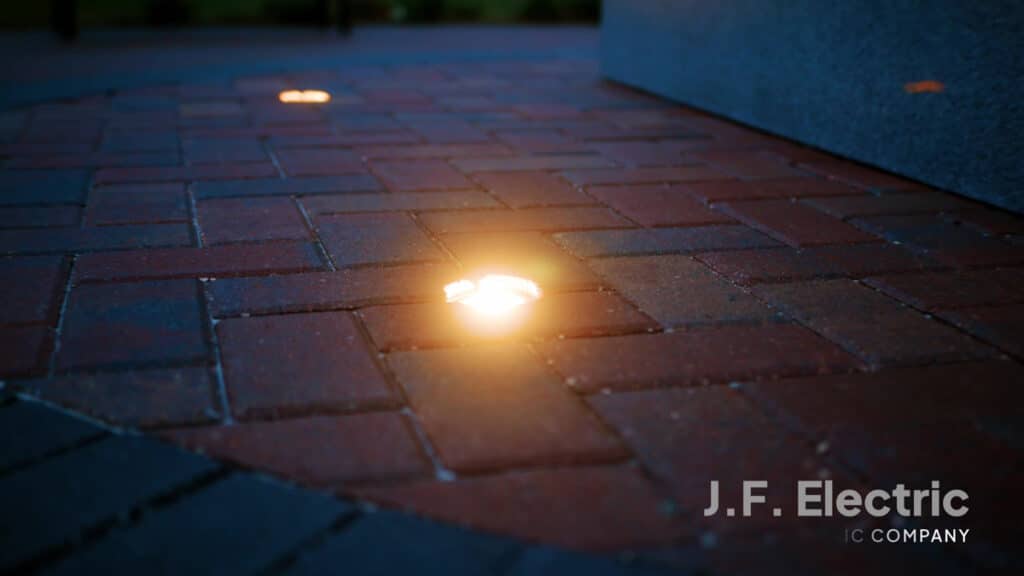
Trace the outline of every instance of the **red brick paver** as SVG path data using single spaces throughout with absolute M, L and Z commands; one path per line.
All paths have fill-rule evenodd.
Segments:
M 255 139 L 234 138 L 226 139 L 187 139 L 182 142 L 182 148 L 185 159 L 194 164 L 225 164 L 249 162 L 263 162 L 268 160 L 267 156 L 262 143 Z
M 817 246 L 804 249 L 804 253 L 816 258 L 826 260 L 849 276 L 857 278 L 873 275 L 900 272 L 911 272 L 943 267 L 934 261 L 923 255 L 892 244 L 871 244 L 854 244 Z
M 359 156 L 354 152 L 343 149 L 288 149 L 277 151 L 276 157 L 283 170 L 290 176 L 321 176 L 364 172 L 365 168 Z
M 618 442 L 544 366 L 523 346 L 491 346 L 482 348 L 395 353 L 387 361 L 407 393 L 411 404 L 446 465 L 457 471 L 512 467 L 525 464 L 551 464 L 621 458 L 624 454 Z
M 869 363 L 880 365 L 914 363 L 991 356 L 992 350 L 973 341 L 969 337 L 898 303 L 866 287 L 847 280 L 828 281 L 757 287 L 757 293 L 787 314 L 837 342 Z
M 293 272 L 312 270 L 322 267 L 319 257 L 310 244 L 295 242 L 276 243 L 198 248 L 175 248 L 98 253 L 83 255 L 76 263 L 75 276 L 78 281 L 103 280 L 123 280 L 157 278 L 250 275 Z
M 112 364 L 139 364 L 204 359 L 208 353 L 201 316 L 199 290 L 196 282 L 188 280 L 165 280 L 148 282 L 102 285 L 85 285 L 74 288 L 69 296 L 57 365 L 61 370 Z
M 859 362 L 828 341 L 802 327 L 791 325 L 767 326 L 728 326 L 695 329 L 676 333 L 551 341 L 542 350 L 572 388 L 585 392 L 665 386 L 715 383 L 788 375 L 840 372 L 857 368 Z
M 805 203 L 836 217 L 845 219 L 863 216 L 909 213 L 950 211 L 973 208 L 974 204 L 951 195 L 932 192 L 919 193 L 893 194 L 881 196 L 870 195 L 824 198 L 809 198 L 804 200 Z
M 73 226 L 79 223 L 81 216 L 81 209 L 76 206 L 56 206 L 52 207 L 40 206 L 21 206 L 19 207 L 0 207 L 0 229 L 17 228 L 25 228 Z
M 452 188 L 470 188 L 471 184 L 468 179 L 443 161 L 431 160 L 418 160 L 406 162 L 374 162 L 372 166 L 374 171 L 389 188 L 396 191 L 429 190 Z
M 188 219 L 188 211 L 184 184 L 135 184 L 97 187 L 90 192 L 88 206 L 86 212 L 86 221 L 91 225 L 136 224 L 184 221 Z
M 178 164 L 179 158 L 177 152 L 139 153 L 126 153 L 92 152 L 94 153 L 50 156 L 39 156 L 18 158 L 10 162 L 9 166 L 13 168 L 40 169 L 81 168 L 97 166 L 124 167 L 172 166 Z
M 801 172 L 772 156 L 748 151 L 714 151 L 710 152 L 697 153 L 696 157 L 722 170 L 742 179 L 753 180 L 791 178 L 802 176 Z
M 668 255 L 632 258 L 621 258 L 596 261 L 591 266 L 625 296 L 665 327 L 723 323 L 756 323 L 773 321 L 774 313 L 751 295 L 719 278 L 705 266 L 686 256 Z
M 834 276 L 840 274 L 840 266 L 809 251 L 789 248 L 736 251 L 699 254 L 696 258 L 724 276 L 741 285 L 749 285 L 764 282 L 790 281 Z
M 955 219 L 951 220 L 939 214 L 914 214 L 910 215 L 890 215 L 865 217 L 852 220 L 857 226 L 883 236 L 891 242 L 898 242 L 922 253 L 927 257 L 947 266 L 962 268 L 999 266 L 1024 263 L 1024 248 L 984 234 L 978 230 L 958 225 Z
M 405 509 L 484 530 L 581 549 L 617 549 L 663 545 L 686 538 L 686 524 L 671 516 L 671 503 L 660 497 L 651 484 L 634 469 L 624 466 L 557 469 L 517 472 L 504 475 L 469 478 L 452 483 L 426 482 L 362 490 L 358 493 Z
M 901 191 L 911 191 L 923 189 L 923 185 L 882 172 L 851 163 L 838 160 L 830 160 L 823 162 L 813 162 L 799 165 L 804 169 L 822 176 L 866 189 L 880 191 L 890 190 Z
M 320 195 L 303 198 L 302 203 L 311 214 L 324 214 L 370 212 L 450 210 L 485 208 L 497 208 L 501 206 L 498 202 L 483 192 L 475 191 L 450 191 L 438 192 Z
M 618 163 L 634 166 L 658 166 L 695 164 L 695 160 L 684 155 L 691 147 L 688 141 L 665 140 L 656 142 L 634 141 L 610 142 L 596 142 L 587 146 Z
M 892 420 L 910 423 L 937 422 L 971 418 L 981 424 L 988 418 L 1012 415 L 1020 411 L 1020 405 L 1004 403 L 1006 398 L 1012 398 L 1023 369 L 1020 364 L 1011 361 L 995 360 L 980 362 L 968 362 L 935 366 L 898 368 L 874 372 L 828 375 L 806 378 L 783 379 L 776 382 L 744 383 L 742 391 L 773 411 L 785 411 L 796 428 L 814 436 L 836 426 L 867 426 L 878 421 Z M 985 382 L 995 394 L 967 394 L 980 382 Z M 905 412 L 907 402 L 913 400 L 918 409 L 910 413 Z M 810 389 L 816 390 L 818 394 L 807 394 Z M 838 397 L 843 400 L 830 401 Z
M 192 185 L 192 190 L 198 199 L 211 198 L 256 196 L 278 196 L 328 194 L 358 192 L 375 192 L 384 189 L 379 181 L 370 174 L 347 174 L 343 175 L 280 179 L 233 180 L 198 182 Z
M 644 226 L 691 226 L 735 222 L 729 216 L 711 210 L 686 193 L 685 189 L 677 187 L 657 186 L 610 186 L 608 187 L 591 187 L 588 192 L 602 202 L 607 204 L 632 220 Z
M 594 148 L 558 132 L 550 130 L 530 130 L 526 131 L 495 131 L 495 137 L 502 142 L 523 153 L 576 153 L 585 152 Z
M 957 308 L 1007 304 L 1024 301 L 1024 268 L 976 270 L 957 273 L 944 273 L 934 272 L 914 274 L 905 274 L 867 278 L 866 283 L 896 298 L 920 309 L 929 310 L 944 308 Z
M 81 170 L 9 170 L 0 174 L 0 191 L 2 198 L 0 204 L 5 205 L 42 204 L 67 204 L 80 203 L 84 197 L 88 182 L 88 172 Z
M 608 160 L 595 155 L 541 155 L 537 156 L 503 157 L 497 158 L 470 158 L 452 161 L 454 165 L 465 173 L 526 171 L 589 168 L 604 168 L 614 164 Z
M 267 422 L 244 423 L 228 427 L 206 427 L 181 429 L 170 432 L 165 436 L 186 446 L 198 449 L 212 456 L 229 460 L 247 467 L 268 471 L 319 487 L 338 487 L 353 482 L 391 479 L 421 475 L 429 472 L 428 462 L 419 449 L 414 436 L 401 415 L 393 411 L 345 416 L 323 416 Z
M 723 179 L 729 177 L 723 173 L 709 167 L 700 165 L 693 166 L 610 169 L 573 170 L 564 173 L 565 178 L 577 185 L 668 183 Z
M 574 188 L 564 180 L 544 172 L 501 172 L 497 173 L 481 173 L 474 176 L 475 180 L 513 209 L 533 206 L 587 204 L 594 203 L 591 199 Z
M 943 485 L 958 485 L 971 494 L 971 512 L 960 523 L 979 535 L 967 549 L 991 561 L 992 547 L 1006 547 L 1013 522 L 1002 511 L 1008 504 L 1004 495 L 1007 487 L 1020 480 L 1019 471 L 1012 469 L 1013 458 L 1007 451 L 1015 442 L 1011 422 L 1020 418 L 1019 390 L 1020 364 L 998 361 L 902 369 L 869 374 L 822 377 L 746 385 L 745 391 L 779 417 L 819 442 L 824 442 L 835 457 L 882 483 L 903 482 L 911 486 L 925 486 L 938 477 Z M 926 526 L 943 525 L 944 521 L 925 518 L 920 521 Z M 977 393 L 982 385 L 985 393 Z
M 236 198 L 230 199 L 205 200 L 197 203 L 197 216 L 204 243 L 210 245 L 237 242 L 267 240 L 302 240 L 308 238 L 309 232 L 298 209 L 289 198 Z
M 64 270 L 63 258 L 56 256 L 29 256 L 0 258 L 0 276 L 5 280 L 0 286 L 0 324 L 45 323 L 51 319 L 56 311 L 59 294 L 62 290 L 61 281 Z
M 785 198 L 797 198 L 821 196 L 845 196 L 859 193 L 857 189 L 843 184 L 827 180 L 808 178 L 797 178 L 756 181 L 728 180 L 716 180 L 686 184 L 686 188 L 698 197 L 707 202 Z
M 585 257 L 638 255 L 647 254 L 694 253 L 700 252 L 780 246 L 778 242 L 763 234 L 744 226 L 718 225 L 687 228 L 670 228 L 619 230 L 605 230 L 561 233 L 555 236 L 556 241 L 578 256 Z
M 547 232 L 576 229 L 592 229 L 629 227 L 630 223 L 605 207 L 553 207 L 551 208 L 529 208 L 515 211 L 443 212 L 424 214 L 421 218 L 425 225 L 434 232 L 439 234 L 476 232 L 543 231 Z
M 278 170 L 270 163 L 252 163 L 250 164 L 218 165 L 202 165 L 190 167 L 175 166 L 171 167 L 142 167 L 120 168 L 106 168 L 98 170 L 93 178 L 97 184 L 107 184 L 133 182 L 167 182 L 201 180 L 230 180 L 242 178 L 256 178 L 276 176 Z
M 1024 222 L 1020 217 L 1013 213 L 994 209 L 984 208 L 979 204 L 975 204 L 972 210 L 943 215 L 946 220 L 963 225 L 985 234 L 994 236 L 1011 235 L 1024 235 Z
M 0 330 L 0 359 L 2 359 L 2 368 L 0 372 L 4 377 L 20 377 L 38 375 L 42 373 L 44 368 L 48 341 L 50 337 L 49 330 L 44 326 L 2 326 Z
M 128 372 L 65 375 L 52 380 L 35 380 L 26 387 L 29 392 L 48 401 L 58 403 L 98 418 L 121 423 L 128 426 L 147 428 L 188 425 L 217 422 L 221 417 L 220 408 L 213 392 L 216 383 L 208 366 L 189 366 L 180 368 L 161 368 Z
M 509 148 L 496 144 L 431 144 L 427 145 L 379 146 L 361 146 L 356 150 L 365 160 L 449 158 L 481 156 L 489 157 L 507 155 L 513 153 Z
M 1022 345 L 1024 312 L 1024 305 L 1015 304 L 1013 305 L 972 308 L 941 313 L 940 316 L 977 337 L 1019 358 L 1024 357 L 1024 345 Z
M 608 396 L 596 396 L 590 400 L 601 415 L 621 431 L 625 439 L 654 473 L 670 485 L 683 514 L 698 518 L 708 502 L 708 478 L 720 480 L 720 506 L 734 508 L 738 514 L 742 512 L 741 485 L 744 480 L 757 479 L 768 481 L 767 500 L 790 510 L 796 509 L 796 493 L 791 488 L 799 480 L 818 478 L 828 474 L 828 468 L 814 455 L 814 448 L 759 413 L 741 396 L 724 386 L 705 389 L 650 391 Z M 768 510 L 760 510 L 761 514 L 742 521 L 734 521 L 721 514 L 709 519 L 698 519 L 703 524 L 710 524 L 720 531 L 752 531 L 761 533 L 781 523 L 799 523 L 790 518 L 773 519 Z
M 184 222 L 164 224 L 92 227 L 85 228 L 69 227 L 0 230 L 0 253 L 8 254 L 65 253 L 107 251 L 149 247 L 188 246 L 191 242 L 189 226 Z
M 357 268 L 340 270 L 336 272 L 317 272 L 237 278 L 220 278 L 206 284 L 212 312 L 215 316 L 234 316 L 253 313 L 301 312 L 353 307 L 363 305 L 429 300 L 438 300 L 444 296 L 436 289 L 459 276 L 454 266 L 437 264 L 419 265 Z
M 257 417 L 277 414 L 327 410 L 352 410 L 357 408 L 393 405 L 396 398 L 376 364 L 351 316 L 343 311 L 223 320 L 216 329 L 223 348 L 224 376 L 233 412 L 242 417 Z
M 334 264 L 340 267 L 355 265 L 393 263 L 407 263 L 442 260 L 444 256 L 426 233 L 406 214 L 337 214 L 318 218 L 315 222 L 321 239 Z
M 454 117 L 440 117 L 418 118 L 411 115 L 405 119 L 405 123 L 415 132 L 431 143 L 463 143 L 484 142 L 488 141 L 488 135 L 475 127 L 467 121 Z
M 838 220 L 800 204 L 784 200 L 763 200 L 749 202 L 725 204 L 721 206 L 722 210 L 753 227 L 792 246 L 800 246 L 865 242 L 874 241 L 874 237 Z

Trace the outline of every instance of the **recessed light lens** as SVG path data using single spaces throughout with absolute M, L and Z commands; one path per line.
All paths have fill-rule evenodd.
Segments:
M 446 300 L 450 303 L 457 303 L 471 309 L 479 315 L 489 317 L 499 317 L 508 315 L 518 307 L 541 298 L 541 291 L 537 284 L 527 279 L 514 276 L 492 274 L 481 277 L 476 281 L 464 279 L 445 285 Z
M 330 101 L 331 96 L 328 92 L 321 90 L 287 90 L 279 93 L 279 101 L 283 103 L 325 103 Z

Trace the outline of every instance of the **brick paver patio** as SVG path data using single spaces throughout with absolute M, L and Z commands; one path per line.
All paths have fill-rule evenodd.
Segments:
M 713 572 L 771 571 L 863 574 L 875 569 L 1019 569 L 1021 431 L 1024 342 L 1024 219 L 601 80 L 594 58 L 383 65 L 230 78 L 222 82 L 149 86 L 35 105 L 8 113 L 0 127 L 0 294 L 0 374 L 9 388 L 123 427 L 142 429 L 224 461 L 313 487 L 485 532 L 581 550 L 632 551 L 670 568 L 708 565 Z M 704 518 L 709 479 L 721 480 L 731 503 L 742 479 L 765 479 L 786 500 L 796 480 L 820 478 L 867 488 L 938 481 L 970 492 L 972 513 L 954 525 L 973 527 L 969 546 L 842 546 L 843 529 L 864 524 L 864 519 Z M 511 271 L 536 280 L 546 292 L 518 329 L 499 338 L 477 333 L 456 321 L 442 287 L 462 274 L 485 268 Z M 330 90 L 329 104 L 282 105 L 276 93 L 292 87 Z

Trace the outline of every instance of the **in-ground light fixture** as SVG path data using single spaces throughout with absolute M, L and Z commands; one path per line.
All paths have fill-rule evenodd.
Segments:
M 539 286 L 531 280 L 517 276 L 501 274 L 487 274 L 480 277 L 463 279 L 447 284 L 444 288 L 446 301 L 456 307 L 457 315 L 479 332 L 492 333 L 500 333 L 508 330 L 517 325 L 522 318 L 522 309 L 541 298 L 542 292 Z
M 283 103 L 325 103 L 331 101 L 331 94 L 323 90 L 318 90 L 312 89 L 310 90 L 286 90 L 279 93 L 279 101 Z

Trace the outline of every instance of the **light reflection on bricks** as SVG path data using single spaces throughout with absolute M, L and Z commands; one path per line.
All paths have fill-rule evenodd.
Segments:
M 4 126 L 0 175 L 0 373 L 5 386 L 121 426 L 160 430 L 173 440 L 247 468 L 474 528 L 549 544 L 615 551 L 656 546 L 665 558 L 717 540 L 703 531 L 697 503 L 709 479 L 764 475 L 779 481 L 826 472 L 868 485 L 893 479 L 886 443 L 922 470 L 1004 470 L 1021 448 L 1014 384 L 1020 378 L 1024 219 L 600 80 L 593 58 L 327 69 L 135 89 L 28 107 Z M 466 329 L 443 300 L 445 283 L 478 271 L 511 273 L 536 280 L 544 292 L 517 329 L 494 339 Z M 296 84 L 329 87 L 333 100 L 318 107 L 281 106 L 275 94 Z M 361 516 L 341 521 L 310 545 L 331 558 L 333 546 L 373 523 Z M 143 516 L 139 526 L 159 531 L 166 511 L 189 510 L 189 498 Z M 964 453 L 912 448 L 929 434 L 959 443 Z M 215 476 L 189 489 L 201 493 L 225 480 Z M 906 427 L 893 414 L 910 414 L 921 430 Z

